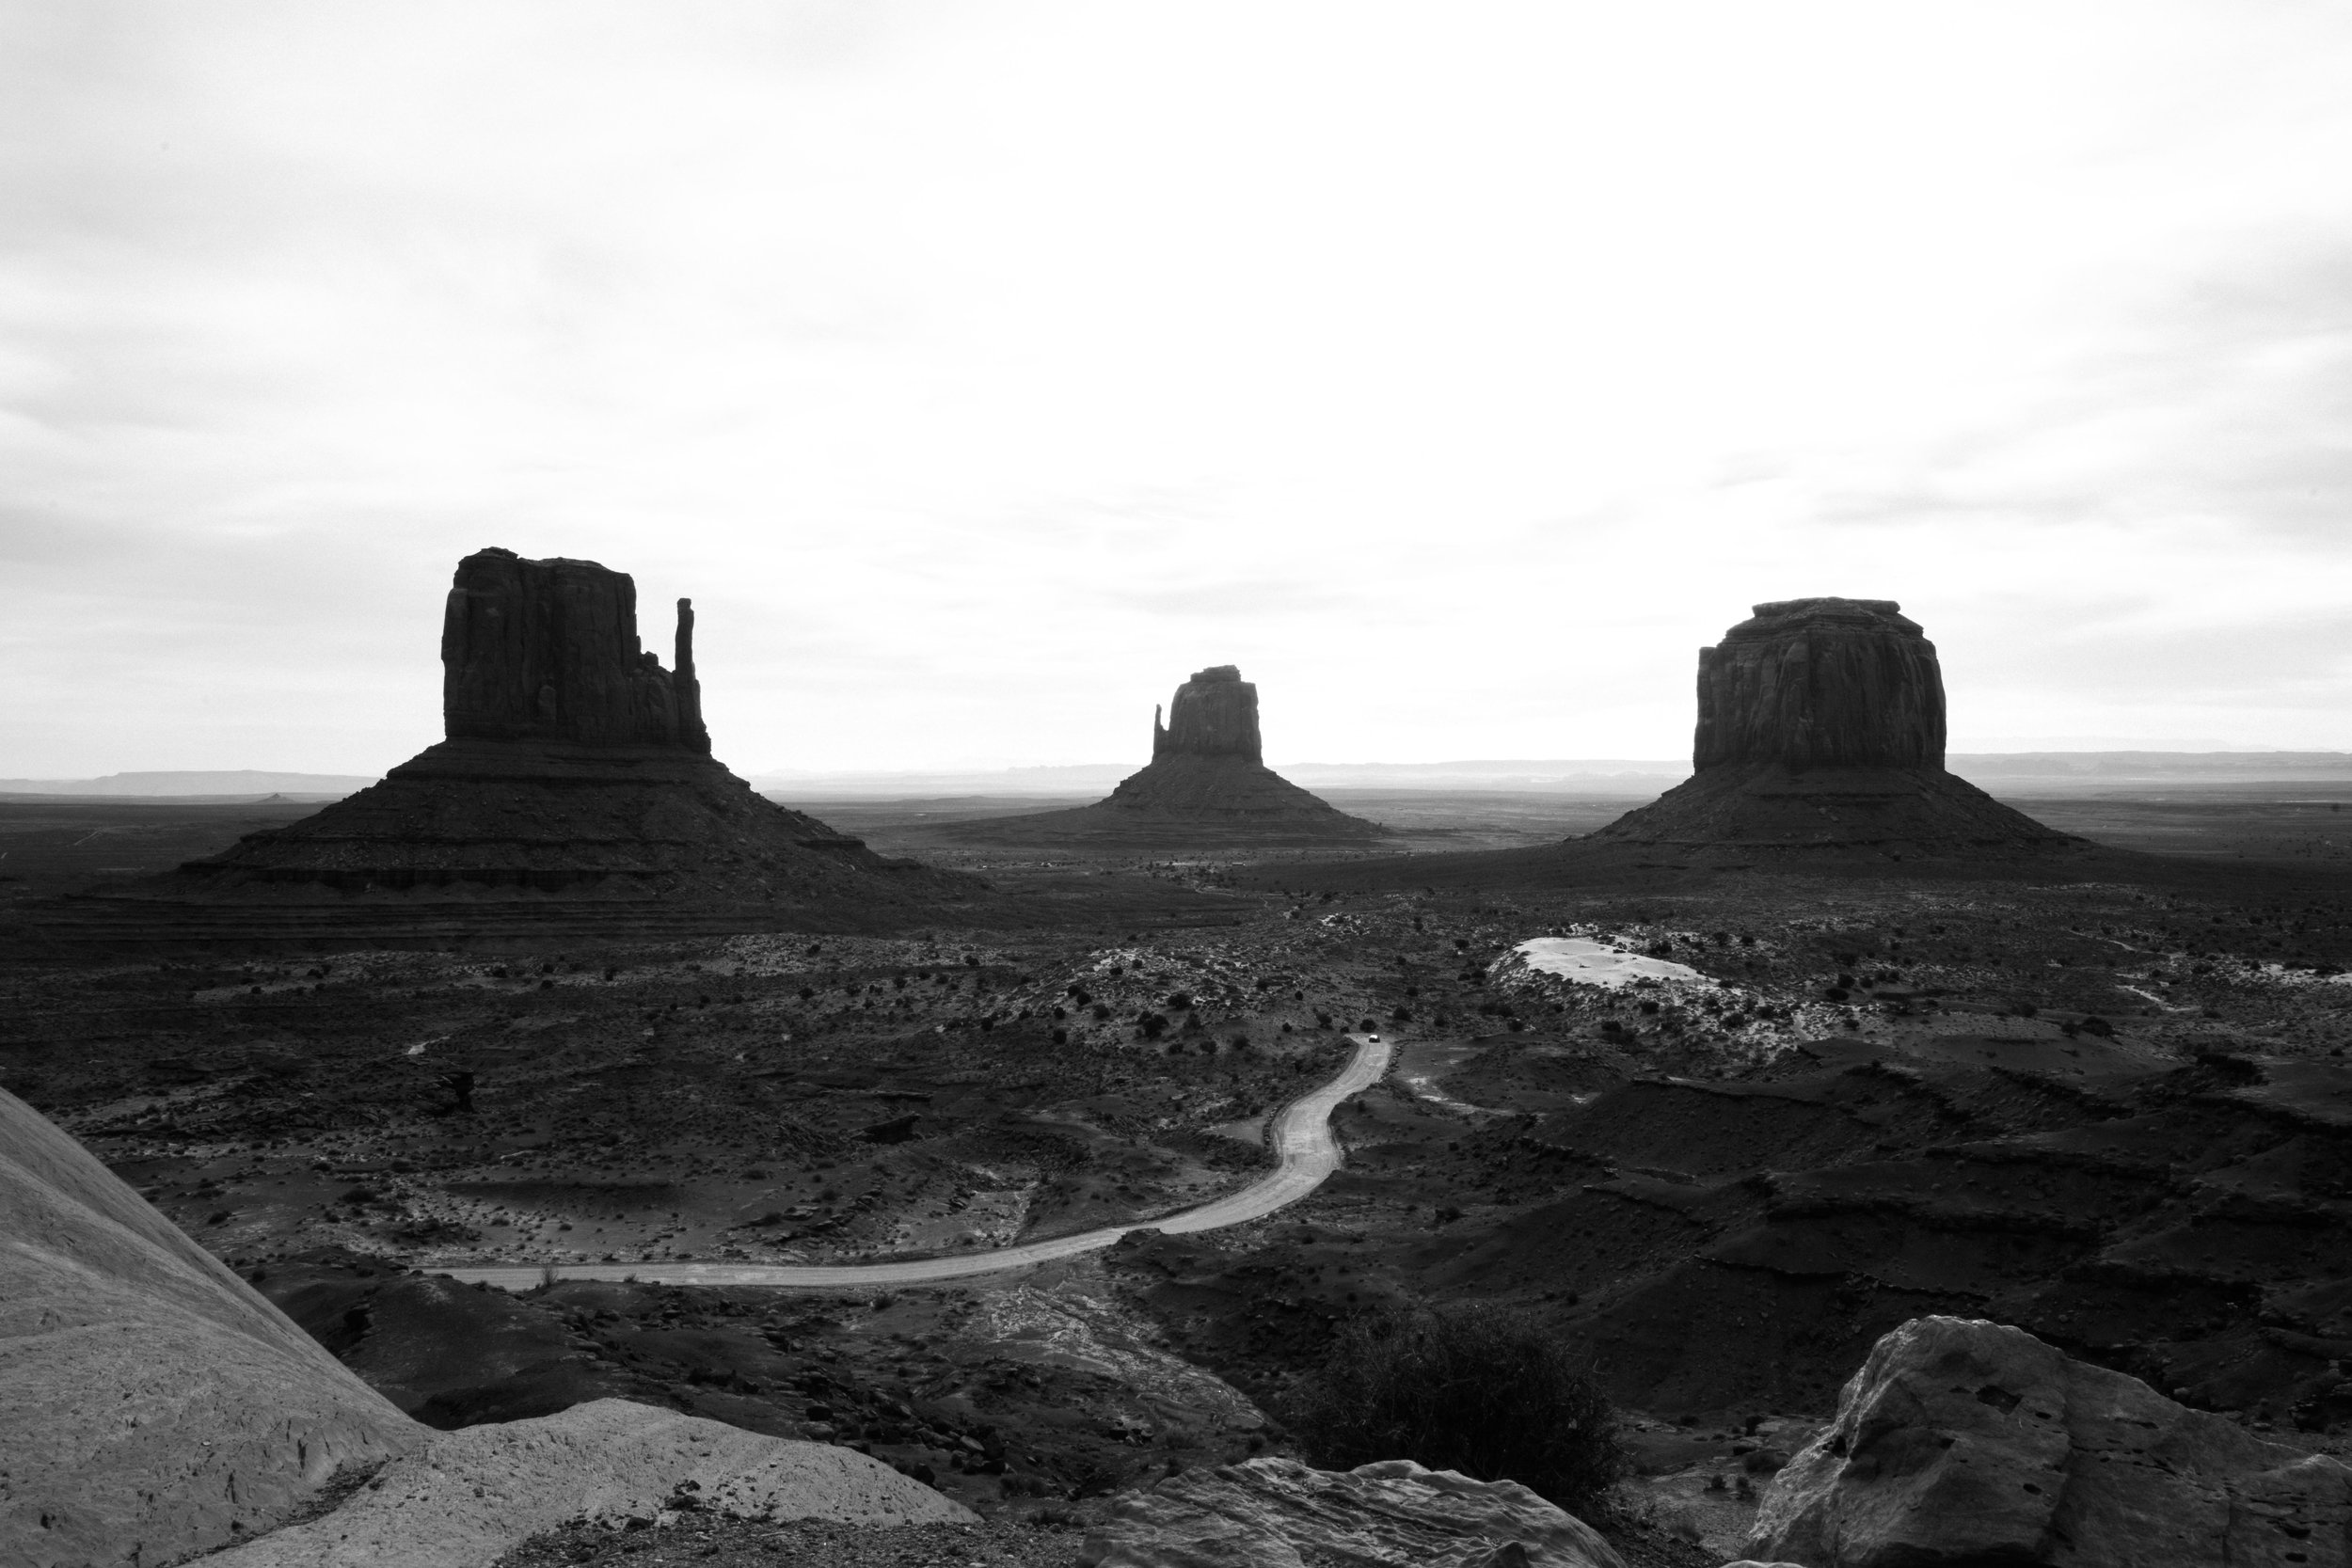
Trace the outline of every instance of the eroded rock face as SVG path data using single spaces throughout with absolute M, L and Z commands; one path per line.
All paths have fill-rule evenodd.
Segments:
M 1700 650 L 1692 779 L 1589 836 L 1740 858 L 1790 851 L 1858 851 L 1881 857 L 2039 855 L 2080 844 L 2047 829 L 1945 770 L 1945 696 L 1935 649 L 1893 601 L 1816 597 L 1756 605 L 1752 618 L 1731 628 L 1717 646 Z
M 1386 1461 L 1344 1472 L 1320 1471 L 1292 1460 L 1263 1458 L 1177 1476 L 1119 1500 L 1110 1517 L 1088 1536 L 1081 1560 L 1090 1568 L 1291 1568 L 1333 1562 L 1419 1568 L 1625 1568 L 1620 1556 L 1594 1529 L 1516 1481 L 1481 1482 L 1451 1471 L 1432 1471 L 1409 1461 Z
M 1241 680 L 1237 666 L 1226 665 L 1200 670 L 1179 688 L 1169 706 L 1165 727 L 1154 711 L 1153 761 L 1171 756 L 1241 757 L 1253 764 L 1263 763 L 1256 685 Z
M 45 1565 L 161 1563 L 252 1536 L 304 1502 L 345 1466 L 371 1467 L 421 1446 L 429 1434 L 372 1389 L 68 1136 L 13 1096 L 0 1092 L 0 1562 Z
M 2207 1568 L 2217 1563 L 2337 1568 L 2352 1557 L 2352 1467 L 2251 1435 L 2228 1420 L 2172 1402 L 2133 1377 L 2073 1360 L 2023 1330 L 1980 1321 L 1930 1316 L 1884 1335 L 1843 1393 L 1836 1420 L 1773 1480 L 1746 1548 L 1756 1559 L 1788 1559 L 1818 1568 L 1911 1568 L 1999 1562 L 2073 1568 Z
M 640 646 L 633 579 L 590 561 L 524 559 L 505 549 L 488 548 L 461 560 L 446 604 L 442 642 L 445 733 L 453 739 L 558 741 L 588 745 L 673 746 L 706 753 L 710 750 L 693 669 L 691 603 L 679 599 L 674 672 Z
M 1772 763 L 1799 770 L 1819 767 L 1943 768 L 1946 743 L 1945 695 L 1934 646 L 1893 601 L 1817 597 L 1756 605 L 1752 618 L 1730 628 L 1720 644 L 1700 650 L 1693 767 L 1700 770 L 1739 763 Z

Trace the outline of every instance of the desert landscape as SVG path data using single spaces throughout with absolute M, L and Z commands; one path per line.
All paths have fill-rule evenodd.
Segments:
M 2031 5 L 1089 5 L 1080 0 L 598 0 L 594 6 L 0 0 L 0 1568 L 2352 1568 L 2352 9 L 2185 0 Z
M 2352 1156 L 2352 890 L 2327 850 L 2340 803 L 2311 784 L 1996 801 L 1942 770 L 1942 681 L 1931 648 L 1891 605 L 1828 599 L 1763 607 L 1702 664 L 1702 709 L 1742 717 L 1654 802 L 1523 793 L 1357 792 L 1329 848 L 1228 814 L 1212 788 L 1122 834 L 1084 811 L 980 799 L 829 803 L 828 821 L 752 796 L 691 730 L 598 743 L 599 657 L 634 667 L 634 633 L 477 655 L 444 638 L 458 768 L 437 763 L 336 802 L 19 797 L 2 802 L 9 999 L 0 1087 L 88 1151 L 90 1180 L 171 1229 L 380 1401 L 388 1431 L 461 1433 L 642 1410 L 851 1454 L 940 1504 L 889 1529 L 981 1529 L 982 1561 L 1170 1561 L 1232 1489 L 1311 1551 L 1335 1500 L 1283 1523 L 1284 1499 L 1321 1456 L 1309 1390 L 1349 1325 L 1418 1309 L 1502 1308 L 1541 1324 L 1611 1405 L 1623 1467 L 1575 1560 L 1708 1564 L 1820 1530 L 1859 1481 L 1821 1472 L 1866 1361 L 1923 1323 L 1988 1320 L 2070 1370 L 2352 1478 L 2343 1166 Z M 626 1547 L 863 1562 L 872 1515 L 701 1510 L 661 1505 L 485 1524 L 436 1560 L 581 1560 Z M 184 1525 L 169 1545 L 305 1562 L 303 1496 L 345 1519 L 405 1445 L 382 1436 L 347 1461 Z M 126 1521 L 52 1478 L 10 1489 L 10 1547 L 42 1562 L 124 1560 Z M 540 602 L 627 578 L 490 556 L 460 565 L 450 624 L 477 617 L 485 558 L 508 624 L 538 625 Z M 587 834 L 516 790 L 669 792 L 662 835 Z M 1832 673 L 1797 708 L 1758 704 L 1753 671 L 1800 655 Z M 535 733 L 493 733 L 471 715 L 539 688 L 564 703 Z M 12 1364 L 18 1409 L 78 1406 L 34 1355 Z M 393 1554 L 423 1551 L 416 1504 L 373 1528 Z M 1491 1497 L 1443 1529 L 1532 1528 Z M 1839 661 L 1892 682 L 1841 708 Z M 1258 768 L 1254 700 L 1225 743 Z M 2305 1475 L 2281 1519 L 2333 1509 Z M 2240 1456 L 2217 1496 L 2278 1468 Z M 89 1288 L 56 1279 L 49 1293 L 87 1319 Z

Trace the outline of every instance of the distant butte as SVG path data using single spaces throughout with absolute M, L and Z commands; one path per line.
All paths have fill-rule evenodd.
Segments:
M 491 547 L 460 562 L 446 604 L 441 641 L 445 739 L 389 771 L 383 781 L 282 829 L 257 833 L 126 897 L 245 907 L 246 924 L 366 925 L 370 911 L 578 926 L 615 934 L 771 927 L 782 920 L 815 928 L 882 925 L 977 895 L 975 880 L 883 858 L 816 819 L 771 803 L 712 758 L 692 653 L 693 610 L 679 599 L 673 669 L 640 646 L 633 579 L 590 561 L 526 559 Z
M 1121 782 L 1104 800 L 1080 808 L 958 825 L 955 836 L 1003 843 L 1268 847 L 1379 841 L 1387 832 L 1377 824 L 1347 815 L 1264 767 L 1256 688 L 1231 664 L 1200 670 L 1178 689 L 1163 721 L 1155 710 L 1152 763 Z
M 1588 836 L 1599 842 L 1779 852 L 1835 848 L 1947 855 L 2027 853 L 2077 845 L 1945 770 L 1946 698 L 1935 648 L 1894 601 L 1817 597 L 1756 605 L 1753 615 L 1699 655 L 1692 779 Z

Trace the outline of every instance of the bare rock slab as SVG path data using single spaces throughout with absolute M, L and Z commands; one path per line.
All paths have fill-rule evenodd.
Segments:
M 262 1531 L 301 1505 L 345 1466 L 372 1466 L 419 1447 L 430 1433 L 400 1413 L 51 1122 L 13 1097 L 0 1091 L 0 1562 L 43 1567 L 168 1561 Z
M 1409 1461 L 1386 1461 L 1342 1472 L 1317 1470 L 1295 1461 L 1266 1458 L 1177 1476 L 1118 1502 L 1112 1516 L 1089 1534 L 1080 1560 L 1090 1568 L 1625 1568 L 1620 1556 L 1590 1527 L 1515 1481 L 1482 1482 L 1451 1471 L 1432 1471 Z
M 1774 1479 L 1745 1549 L 1756 1559 L 1784 1559 L 1814 1568 L 1958 1568 L 1977 1564 L 2049 1564 L 2056 1568 L 2336 1568 L 2352 1561 L 2352 1466 L 2251 1435 L 2226 1419 L 2179 1405 L 2130 1376 L 2074 1360 L 2023 1330 L 1979 1321 L 1929 1316 L 1886 1334 L 1843 1392 L 1836 1419 Z
M 544 1418 L 471 1427 L 436 1436 L 423 1448 L 391 1464 L 334 1512 L 208 1560 L 230 1568 L 479 1568 L 531 1536 L 578 1518 L 612 1524 L 655 1518 L 669 1508 L 699 1508 L 732 1517 L 780 1521 L 810 1518 L 874 1526 L 976 1523 L 970 1511 L 868 1456 L 845 1448 L 775 1438 L 631 1402 L 608 1398 Z

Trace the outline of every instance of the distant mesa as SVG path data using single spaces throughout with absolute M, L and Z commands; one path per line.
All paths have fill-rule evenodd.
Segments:
M 586 560 L 531 560 L 493 547 L 462 560 L 446 603 L 441 646 L 446 738 L 389 771 L 382 781 L 287 827 L 249 835 L 230 849 L 127 894 L 124 898 L 243 905 L 256 921 L 275 907 L 292 927 L 318 915 L 321 899 L 344 907 L 552 916 L 623 935 L 656 930 L 758 928 L 785 918 L 803 926 L 881 925 L 977 894 L 976 880 L 883 858 L 815 819 L 768 801 L 712 758 L 693 656 L 693 610 L 679 599 L 672 668 L 640 645 L 632 578 Z
M 953 826 L 949 836 L 1002 843 L 1065 843 L 1134 846 L 1272 847 L 1377 841 L 1388 834 L 1378 824 L 1346 815 L 1263 766 L 1257 687 L 1241 678 L 1237 666 L 1227 665 L 1200 670 L 1179 688 L 1164 715 L 1154 710 L 1152 761 L 1119 784 L 1107 799 L 1085 807 Z
M 1728 847 L 1753 850 L 1872 849 L 1889 853 L 2035 852 L 2081 843 L 2033 821 L 1946 770 L 1946 696 L 1935 648 L 1894 601 L 1816 597 L 1756 605 L 1752 618 L 1730 628 L 1719 645 L 1700 650 L 1692 779 L 1589 836 L 1592 840 L 1667 847 Z

